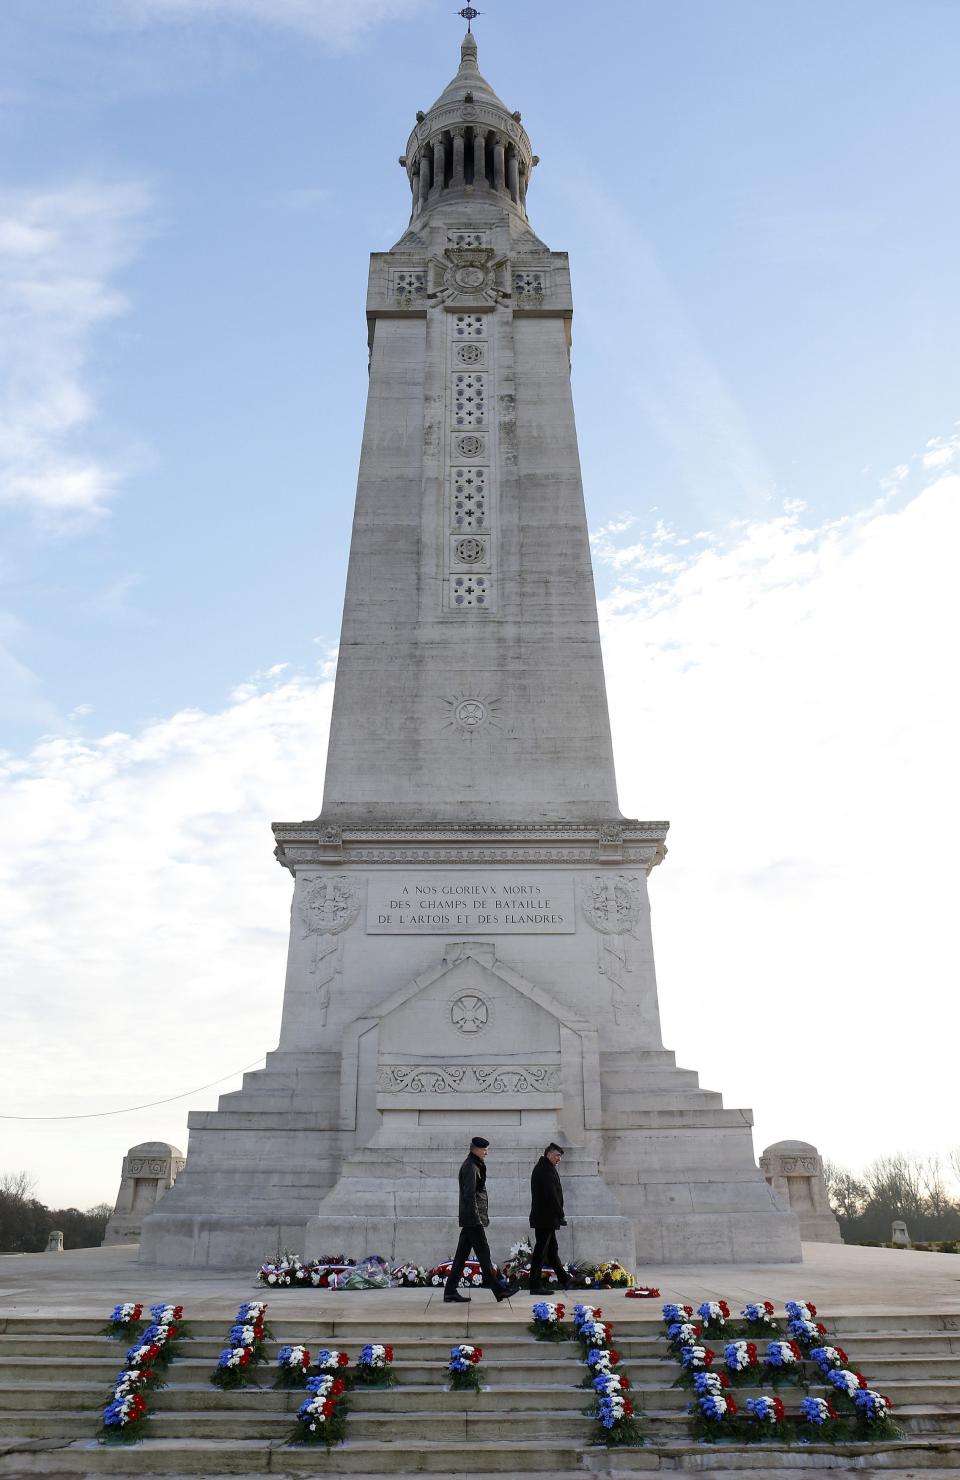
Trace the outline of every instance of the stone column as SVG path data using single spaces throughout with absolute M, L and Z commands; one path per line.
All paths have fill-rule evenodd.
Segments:
M 496 136 L 494 146 L 494 189 L 501 193 L 505 193 L 506 189 L 505 166 L 505 144 L 502 137 Z
M 461 189 L 465 183 L 465 131 L 463 127 L 453 129 L 453 160 L 452 165 L 451 188 Z
M 414 166 L 412 172 L 411 183 L 413 203 L 412 204 L 412 212 L 415 216 L 420 208 L 421 203 L 420 194 L 420 187 L 422 163 L 419 160 Z
M 511 149 L 507 161 L 507 179 L 509 190 L 514 205 L 520 205 L 519 164 L 515 149 Z
M 486 135 L 482 129 L 475 127 L 473 131 L 474 189 L 482 188 L 486 184 L 485 171 L 485 151 Z
M 444 144 L 442 135 L 433 141 L 433 181 L 431 199 L 436 199 L 442 192 L 444 188 L 445 158 Z

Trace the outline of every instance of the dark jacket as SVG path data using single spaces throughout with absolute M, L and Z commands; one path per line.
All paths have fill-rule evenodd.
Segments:
M 556 1229 L 565 1224 L 562 1184 L 556 1168 L 545 1155 L 539 1158 L 531 1173 L 531 1202 L 530 1225 L 536 1229 Z
M 461 1227 L 485 1226 L 489 1225 L 488 1198 L 485 1188 L 486 1170 L 484 1162 L 470 1153 L 459 1168 L 459 1223 Z

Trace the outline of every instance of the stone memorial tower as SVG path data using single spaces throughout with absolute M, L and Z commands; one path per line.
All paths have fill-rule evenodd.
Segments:
M 187 1169 L 144 1225 L 141 1258 L 162 1263 L 251 1264 L 283 1245 L 306 1252 L 378 1253 L 430 1264 L 450 1255 L 456 1239 L 456 1169 L 471 1132 L 487 1134 L 494 1257 L 527 1232 L 530 1165 L 550 1138 L 564 1142 L 570 1254 L 627 1262 L 798 1260 L 797 1220 L 768 1186 L 753 1157 L 750 1112 L 727 1108 L 661 1045 L 646 876 L 663 859 L 667 824 L 626 819 L 619 812 L 570 383 L 571 293 L 568 259 L 539 240 L 526 214 L 535 157 L 519 113 L 508 110 L 479 71 L 475 36 L 466 34 L 458 74 L 413 128 L 402 161 L 413 195 L 411 221 L 395 248 L 372 256 L 367 304 L 370 380 L 322 810 L 316 821 L 275 825 L 278 858 L 296 880 L 280 1045 L 214 1112 L 191 1114 Z

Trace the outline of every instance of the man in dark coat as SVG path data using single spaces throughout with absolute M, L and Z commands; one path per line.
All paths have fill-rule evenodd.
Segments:
M 472 1249 L 480 1265 L 484 1284 L 493 1290 L 495 1299 L 499 1302 L 516 1292 L 516 1287 L 501 1279 L 494 1273 L 485 1229 L 489 1223 L 488 1198 L 486 1190 L 486 1160 L 489 1144 L 487 1139 L 477 1136 L 471 1139 L 469 1154 L 459 1169 L 459 1221 L 461 1232 L 444 1291 L 444 1302 L 467 1303 L 471 1297 L 460 1294 L 458 1287 L 467 1260 Z
M 556 1235 L 557 1228 L 566 1225 L 562 1186 L 557 1168 L 564 1154 L 560 1146 L 551 1141 L 535 1165 L 531 1175 L 531 1204 L 530 1223 L 535 1235 L 530 1274 L 530 1291 L 534 1294 L 549 1294 L 552 1287 L 542 1282 L 542 1268 L 545 1263 L 555 1271 L 559 1288 L 568 1289 L 570 1284 L 559 1254 Z

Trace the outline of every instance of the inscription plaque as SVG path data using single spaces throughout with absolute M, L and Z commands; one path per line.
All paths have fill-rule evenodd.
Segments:
M 438 876 L 401 874 L 390 877 L 374 876 L 369 879 L 366 929 L 369 934 L 446 934 L 457 932 L 498 935 L 574 933 L 576 922 L 573 881 L 561 877 L 499 874 Z

